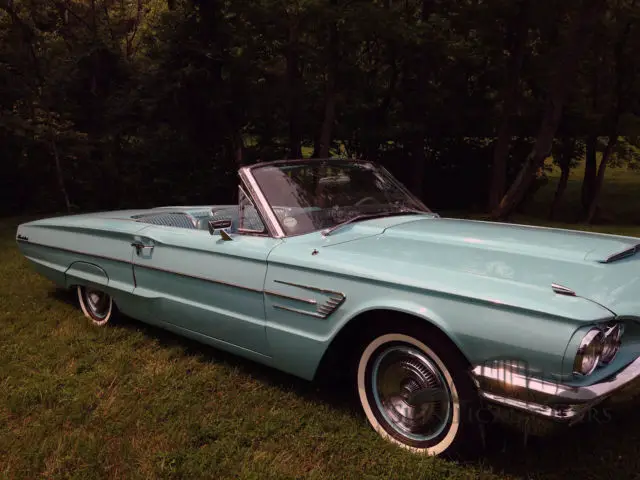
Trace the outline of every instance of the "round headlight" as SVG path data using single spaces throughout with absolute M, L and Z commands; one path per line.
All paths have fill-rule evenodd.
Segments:
M 573 371 L 577 374 L 584 375 L 589 375 L 594 371 L 601 359 L 603 348 L 604 333 L 599 328 L 591 328 L 583 338 L 578 349 L 574 363 Z
M 608 364 L 614 360 L 620 348 L 623 329 L 622 324 L 618 323 L 606 329 L 603 344 L 603 348 L 600 361 L 604 364 Z

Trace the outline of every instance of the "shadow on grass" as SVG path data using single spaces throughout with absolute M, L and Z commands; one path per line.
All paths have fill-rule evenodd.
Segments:
M 639 396 L 632 403 L 611 408 L 607 406 L 592 412 L 587 420 L 573 427 L 561 428 L 546 436 L 527 436 L 520 430 L 497 423 L 490 425 L 486 446 L 478 446 L 477 455 L 462 462 L 469 465 L 483 465 L 504 474 L 526 478 L 562 479 L 567 478 L 640 478 L 640 421 Z M 179 348 L 188 356 L 197 356 L 201 361 L 228 366 L 257 381 L 289 392 L 293 391 L 307 401 L 324 403 L 335 409 L 364 419 L 353 391 L 340 384 L 336 388 L 313 382 L 308 382 L 272 368 L 178 335 L 154 326 L 123 316 L 118 321 L 116 328 L 122 328 L 141 333 L 167 348 Z M 53 290 L 49 294 L 58 300 L 77 307 L 75 291 Z
M 180 335 L 154 325 L 148 324 L 125 315 L 120 315 L 114 327 L 142 333 L 147 337 L 157 341 L 159 345 L 168 348 L 180 348 L 185 355 L 198 357 L 201 361 L 228 366 L 239 370 L 244 374 L 258 381 L 284 390 L 293 391 L 309 400 L 324 402 L 335 408 L 353 413 L 359 413 L 359 406 L 352 397 L 350 392 L 344 385 L 338 384 L 339 388 L 330 389 L 316 383 L 307 381 L 276 369 Z M 50 291 L 50 296 L 60 301 L 79 309 L 76 290 L 55 289 Z
M 530 436 L 525 443 L 523 433 L 507 428 L 497 429 L 486 450 L 482 462 L 491 466 L 494 470 L 527 478 L 640 478 L 640 436 L 638 430 L 640 423 L 640 413 L 633 405 L 638 405 L 637 396 L 635 401 L 623 407 L 619 406 L 612 410 L 608 405 L 592 411 L 584 422 L 572 427 L 565 427 L 547 436 Z

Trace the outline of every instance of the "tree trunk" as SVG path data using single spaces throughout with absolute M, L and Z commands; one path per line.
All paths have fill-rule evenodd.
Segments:
M 564 139 L 562 143 L 562 149 L 559 160 L 559 165 L 561 169 L 561 174 L 554 197 L 549 213 L 549 220 L 554 220 L 559 205 L 566 190 L 570 173 L 571 157 L 576 139 Z
M 330 154 L 330 148 L 335 114 L 336 94 L 335 94 L 333 81 L 328 81 L 325 105 L 324 118 L 317 147 L 313 155 L 318 158 L 328 158 Z
M 236 130 L 233 134 L 232 140 L 233 154 L 234 159 L 236 167 L 238 168 L 244 165 L 244 160 L 243 156 L 244 150 L 244 142 L 240 131 Z
M 50 124 L 48 125 L 50 140 L 50 145 L 52 150 L 52 154 L 54 158 L 57 179 L 60 191 L 63 197 L 63 198 L 67 212 L 71 212 L 71 205 L 66 187 L 62 168 L 57 147 L 54 133 Z M 49 123 L 51 119 L 49 115 Z
M 339 60 L 339 52 L 338 50 L 339 44 L 337 24 L 334 20 L 330 26 L 329 37 L 329 52 L 324 115 L 320 135 L 314 153 L 314 157 L 321 158 L 329 158 L 330 148 L 335 117 L 336 99 L 336 90 L 337 72 Z M 331 5 L 334 15 L 336 15 L 337 0 L 330 0 Z
M 286 70 L 288 89 L 288 94 L 287 103 L 289 119 L 289 150 L 288 154 L 289 158 L 297 159 L 302 157 L 301 144 L 302 138 L 300 122 L 300 115 L 299 86 L 301 77 L 299 63 L 298 38 L 298 29 L 296 13 L 292 13 L 289 26 L 289 42 L 287 47 Z
M 426 158 L 425 152 L 426 148 L 425 135 L 425 118 L 426 114 L 425 101 L 427 94 L 429 67 L 428 51 L 423 40 L 421 41 L 416 52 L 405 60 L 405 70 L 415 68 L 416 76 L 413 84 L 408 84 L 406 90 L 416 92 L 416 96 L 408 100 L 407 111 L 409 119 L 413 126 L 413 131 L 408 134 L 407 145 L 409 152 L 409 170 L 410 174 L 409 187 L 413 194 L 422 199 L 424 187 L 424 177 Z M 421 23 L 426 24 L 435 5 L 433 0 L 423 0 L 421 8 Z M 410 76 L 408 71 L 404 76 Z
M 0 0 L 0 9 L 6 12 L 10 17 L 15 25 L 20 29 L 23 39 L 29 50 L 36 80 L 35 84 L 32 88 L 34 94 L 42 104 L 40 92 L 44 80 L 43 75 L 40 69 L 40 65 L 33 42 L 35 35 L 31 27 L 21 19 L 12 7 L 12 2 L 9 0 Z M 42 109 L 47 112 L 47 127 L 49 138 L 49 143 L 54 160 L 57 180 L 67 211 L 70 212 L 71 205 L 66 187 L 62 168 L 57 147 L 55 136 L 52 125 L 52 118 L 50 112 L 44 104 Z M 33 103 L 31 103 L 32 114 L 32 118 L 35 122 L 35 113 L 33 110 Z
M 586 150 L 585 167 L 581 191 L 581 204 L 586 215 L 588 211 L 593 199 L 595 189 L 597 172 L 597 147 L 598 137 L 595 135 L 590 135 L 586 141 Z
M 507 35 L 507 47 L 510 52 L 510 58 L 507 68 L 507 81 L 503 94 L 502 115 L 495 146 L 492 166 L 489 199 L 489 211 L 494 210 L 498 205 L 505 192 L 506 184 L 507 161 L 511 136 L 511 127 L 512 118 L 516 113 L 519 94 L 519 84 L 523 61 L 525 56 L 528 33 L 528 14 L 531 0 L 521 0 L 519 7 L 519 11 L 513 23 L 511 31 Z
M 634 69 L 630 70 L 629 62 L 623 57 L 624 49 L 631 31 L 632 20 L 627 20 L 620 36 L 614 46 L 615 91 L 615 102 L 610 117 L 611 127 L 608 142 L 603 153 L 601 161 L 598 169 L 595 187 L 588 212 L 587 222 L 592 223 L 598 211 L 600 198 L 607 166 L 614 149 L 617 143 L 620 118 L 625 109 L 624 101 L 628 98 L 627 92 L 627 88 L 635 82 L 635 74 Z M 636 0 L 631 4 L 631 8 L 635 7 Z
M 567 164 L 561 166 L 561 174 L 551 208 L 549 214 L 549 220 L 554 220 L 556 215 L 557 209 L 560 204 L 567 187 L 570 170 L 569 165 Z
M 397 86 L 399 74 L 399 70 L 396 58 L 395 45 L 389 44 L 389 51 L 388 62 L 391 70 L 389 78 L 389 83 L 382 100 L 367 120 L 371 121 L 369 129 L 366 135 L 367 139 L 364 146 L 365 156 L 368 159 L 377 161 L 379 156 L 380 138 L 380 134 L 385 131 L 388 123 L 389 111 Z
M 579 17 L 571 26 L 569 37 L 559 58 L 550 88 L 550 92 L 536 141 L 521 170 L 496 209 L 492 213 L 492 217 L 496 219 L 505 219 L 518 207 L 531 184 L 536 173 L 550 153 L 552 142 L 560 120 L 570 83 L 566 80 L 573 77 L 577 69 L 589 27 L 598 16 L 603 3 L 597 0 L 586 0 L 586 7 L 580 10 Z
M 604 151 L 598 168 L 594 191 L 588 211 L 587 219 L 587 223 L 593 223 L 599 208 L 599 202 L 607 166 L 618 139 L 617 134 L 612 134 L 609 138 L 607 145 Z
M 398 47 L 393 39 L 389 39 L 386 44 L 387 54 L 387 63 L 390 69 L 388 85 L 383 96 L 382 100 L 365 119 L 365 128 L 363 147 L 365 158 L 375 161 L 379 160 L 379 151 L 381 136 L 386 131 L 391 103 L 395 95 L 399 77 L 400 69 L 398 65 L 397 56 Z M 383 5 L 387 11 L 391 8 L 391 0 L 384 0 Z M 381 140 L 389 139 L 386 137 Z

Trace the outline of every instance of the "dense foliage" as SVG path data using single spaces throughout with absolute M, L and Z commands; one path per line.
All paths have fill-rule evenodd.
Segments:
M 556 198 L 559 203 L 569 170 L 579 159 L 586 158 L 583 200 L 585 217 L 595 218 L 607 164 L 638 161 L 640 140 L 640 77 L 635 52 L 640 51 L 640 9 L 635 0 L 291 0 L 0 0 L 0 150 L 3 160 L 0 181 L 0 209 L 4 212 L 65 209 L 82 210 L 165 204 L 229 202 L 235 193 L 235 170 L 239 164 L 286 157 L 352 155 L 380 161 L 433 207 L 490 210 L 497 217 L 509 216 L 544 178 L 543 163 L 551 154 L 563 171 Z

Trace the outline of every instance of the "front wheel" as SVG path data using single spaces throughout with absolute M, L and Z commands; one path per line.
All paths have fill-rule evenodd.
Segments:
M 357 373 L 357 385 L 360 402 L 370 424 L 383 437 L 392 442 L 417 453 L 432 455 L 450 454 L 461 450 L 480 431 L 477 425 L 473 425 L 478 403 L 472 382 L 466 374 L 465 363 L 458 352 L 454 351 L 448 341 L 444 342 L 437 336 L 428 341 L 428 335 L 404 333 L 379 333 L 367 342 L 358 362 Z
M 117 313 L 117 309 L 110 295 L 102 291 L 89 287 L 78 286 L 77 291 L 79 302 L 82 310 L 85 316 L 90 319 L 93 324 L 100 326 L 104 326 L 112 320 Z

